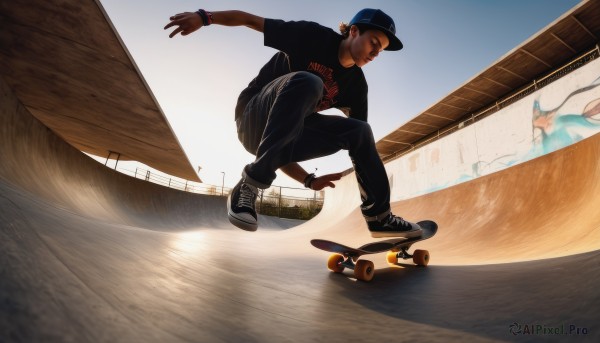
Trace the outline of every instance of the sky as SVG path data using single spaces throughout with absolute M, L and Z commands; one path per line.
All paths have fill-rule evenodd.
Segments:
M 263 45 L 262 33 L 243 27 L 227 27 L 216 25 L 205 27 L 188 36 L 168 37 L 172 29 L 164 30 L 170 16 L 182 12 L 193 12 L 201 8 L 209 11 L 240 10 L 267 18 L 314 21 L 336 30 L 340 21 L 347 22 L 364 7 L 381 9 L 395 20 L 398 35 L 405 47 L 399 52 L 384 52 L 363 68 L 369 87 L 369 122 L 378 141 L 452 92 L 578 4 L 579 0 L 389 0 L 385 1 L 321 0 L 288 1 L 282 0 L 212 0 L 200 1 L 178 0 L 100 0 L 111 20 L 157 100 L 194 168 L 202 167 L 199 174 L 205 183 L 220 186 L 225 175 L 225 187 L 233 187 L 240 178 L 243 167 L 254 160 L 254 156 L 246 152 L 238 140 L 234 119 L 234 109 L 239 94 L 276 51 Z M 346 150 L 334 155 L 300 163 L 308 172 L 315 172 L 319 175 L 343 171 L 352 166 Z M 279 172 L 274 185 L 297 187 L 302 186 Z

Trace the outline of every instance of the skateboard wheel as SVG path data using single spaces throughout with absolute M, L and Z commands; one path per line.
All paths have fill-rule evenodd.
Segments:
M 413 256 L 413 262 L 416 264 L 420 266 L 427 266 L 429 262 L 430 256 L 428 251 L 426 250 L 415 250 Z
M 397 264 L 398 260 L 397 253 L 393 252 L 388 252 L 386 256 L 387 262 L 390 264 Z
M 374 266 L 373 262 L 366 260 L 358 260 L 355 266 L 354 273 L 356 279 L 364 281 L 369 281 L 373 279 L 374 275 Z
M 329 257 L 327 265 L 329 270 L 330 270 L 336 273 L 342 273 L 345 267 L 341 264 L 344 260 L 343 256 L 338 254 L 334 254 Z

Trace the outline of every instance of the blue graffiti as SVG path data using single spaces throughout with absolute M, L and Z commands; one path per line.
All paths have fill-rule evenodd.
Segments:
M 472 174 L 463 174 L 454 180 L 440 184 L 434 185 L 413 195 L 414 196 L 433 192 L 480 177 L 483 169 L 492 172 L 501 170 L 513 165 L 527 161 L 563 148 L 578 142 L 599 132 L 600 132 L 600 97 L 590 96 L 594 98 L 583 108 L 581 113 L 559 114 L 560 109 L 566 104 L 569 99 L 576 95 L 591 91 L 600 85 L 600 78 L 597 78 L 594 82 L 571 93 L 555 108 L 547 110 L 541 108 L 539 97 L 533 101 L 532 120 L 533 139 L 531 150 L 521 155 L 508 155 L 502 156 L 490 162 L 478 161 L 472 164 Z
M 600 131 L 600 122 L 593 117 L 599 114 L 599 105 L 593 105 L 594 102 L 598 102 L 599 99 L 589 102 L 587 107 L 581 113 L 575 114 L 568 114 L 558 115 L 558 112 L 571 97 L 594 89 L 600 85 L 600 78 L 594 81 L 591 85 L 575 91 L 570 94 L 565 99 L 558 107 L 550 110 L 543 110 L 540 105 L 539 99 L 534 100 L 532 121 L 534 131 L 538 130 L 542 137 L 534 137 L 534 154 L 538 156 L 552 152 L 575 143 Z

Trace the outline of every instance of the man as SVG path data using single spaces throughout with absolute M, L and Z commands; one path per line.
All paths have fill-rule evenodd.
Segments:
M 373 237 L 413 237 L 421 235 L 422 229 L 417 225 L 392 214 L 390 208 L 390 189 L 386 172 L 377 152 L 372 132 L 367 120 L 367 84 L 361 67 L 372 61 L 384 50 L 397 51 L 404 46 L 396 36 L 394 21 L 381 10 L 363 9 L 347 24 L 340 24 L 341 35 L 316 23 L 307 21 L 289 22 L 264 18 L 240 11 L 209 12 L 202 9 L 196 12 L 186 12 L 172 16 L 165 29 L 176 26 L 170 37 L 180 33 L 185 36 L 204 26 L 215 24 L 227 26 L 246 26 L 264 34 L 264 44 L 280 51 L 264 66 L 239 97 L 235 114 L 239 140 L 246 149 L 257 158 L 243 169 L 242 178 L 232 191 L 228 199 L 228 215 L 231 223 L 245 230 L 255 231 L 258 227 L 255 203 L 259 188 L 266 189 L 273 183 L 277 168 L 314 191 L 336 186 L 332 182 L 340 179 L 341 174 L 331 174 L 318 177 L 305 171 L 297 162 L 333 154 L 342 149 L 348 150 L 355 169 L 362 200 L 361 210 Z M 317 112 L 334 107 L 340 109 L 349 117 L 324 115 Z

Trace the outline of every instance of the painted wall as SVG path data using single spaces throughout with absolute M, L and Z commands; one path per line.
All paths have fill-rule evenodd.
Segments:
M 392 190 L 392 202 L 428 193 L 504 169 L 565 147 L 600 132 L 600 60 L 595 60 L 494 114 L 441 139 L 386 164 Z

